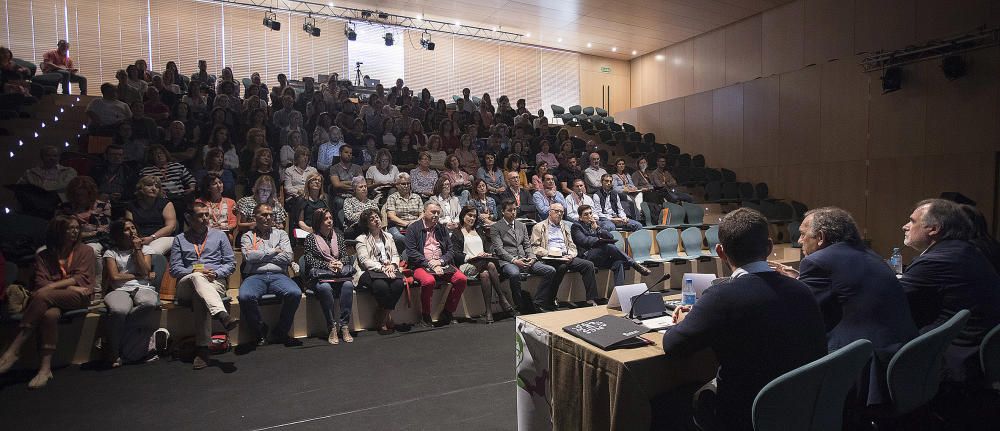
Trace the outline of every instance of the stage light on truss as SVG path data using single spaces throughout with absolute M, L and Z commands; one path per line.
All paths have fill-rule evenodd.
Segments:
M 432 52 L 435 48 L 435 43 L 431 39 L 430 33 L 425 31 L 421 37 L 420 43 L 423 48 Z
M 265 12 L 263 20 L 263 25 L 273 31 L 279 31 L 281 27 L 281 23 L 276 20 L 276 14 L 272 12 Z
M 345 26 L 344 30 L 344 34 L 350 42 L 351 41 L 356 41 L 357 37 L 357 34 L 354 28 L 352 23 L 346 23 Z
M 304 23 L 302 27 L 303 31 L 304 31 L 314 37 L 319 37 L 321 33 L 321 29 L 315 25 L 315 18 L 311 17 L 312 16 L 307 16 Z
M 945 76 L 948 80 L 955 80 L 966 75 L 967 68 L 966 63 L 962 57 L 957 55 L 949 55 L 944 57 L 940 66 Z
M 392 33 L 391 32 L 387 32 L 383 37 L 385 45 L 386 46 L 392 46 L 394 43 L 394 37 Z
M 883 93 L 884 94 L 900 90 L 902 85 L 903 77 L 903 72 L 901 68 L 897 66 L 893 66 L 886 69 L 881 77 Z

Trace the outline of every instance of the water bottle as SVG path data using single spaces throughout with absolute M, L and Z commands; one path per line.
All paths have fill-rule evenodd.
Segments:
M 685 278 L 682 289 L 682 305 L 694 305 L 696 300 L 696 292 L 693 286 L 693 280 L 690 278 Z
M 897 248 L 893 248 L 892 254 L 890 258 L 888 263 L 893 269 L 896 274 L 902 274 L 902 258 L 900 248 L 896 247 Z

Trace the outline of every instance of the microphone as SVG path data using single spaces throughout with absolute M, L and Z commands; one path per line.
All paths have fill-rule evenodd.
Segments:
M 646 288 L 643 292 L 631 298 L 630 303 L 630 310 L 628 316 L 629 319 L 634 319 L 635 305 L 639 298 L 649 293 L 652 288 L 661 283 L 667 280 L 671 277 L 669 273 L 666 273 L 662 278 L 654 283 L 650 286 Z

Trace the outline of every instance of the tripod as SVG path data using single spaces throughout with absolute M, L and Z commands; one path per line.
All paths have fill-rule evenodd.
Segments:
M 364 63 L 360 62 L 356 62 L 356 74 L 355 85 L 359 87 L 362 86 L 362 76 L 360 66 Z

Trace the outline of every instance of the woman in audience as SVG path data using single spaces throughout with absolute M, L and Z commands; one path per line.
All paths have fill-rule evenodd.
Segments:
M 175 231 L 177 227 L 177 219 L 174 204 L 162 196 L 159 177 L 146 175 L 140 178 L 136 186 L 135 200 L 129 203 L 127 207 L 125 217 L 134 223 L 143 246 L 143 253 L 166 255 L 172 244 Z
M 535 158 L 536 168 L 542 161 L 547 162 L 548 166 L 558 166 L 558 160 L 555 154 L 550 152 L 550 144 L 548 140 L 544 139 L 540 142 L 540 152 L 536 154 Z
M 223 196 L 235 197 L 235 178 L 233 172 L 223 167 L 223 163 L 224 157 L 221 149 L 215 148 L 210 150 L 206 156 L 204 166 L 195 173 L 195 179 L 200 183 L 207 174 L 213 174 L 218 176 L 222 181 L 224 186 L 223 191 Z
M 212 132 L 212 137 L 208 143 L 203 149 L 204 158 L 207 158 L 208 152 L 212 149 L 220 149 L 223 153 L 223 167 L 236 172 L 239 168 L 239 156 L 234 145 L 230 139 L 229 129 L 220 125 L 216 125 Z
M 80 242 L 89 246 L 94 250 L 95 256 L 102 254 L 104 248 L 103 244 L 109 240 L 109 228 L 111 220 L 111 203 L 98 199 L 99 191 L 96 183 L 90 176 L 77 176 L 68 183 L 66 192 L 68 200 L 59 207 L 57 213 L 75 218 L 79 224 L 80 232 Z M 100 260 L 95 260 L 95 287 L 100 293 L 102 271 L 103 267 Z
M 572 158 L 577 156 L 573 149 L 573 143 L 569 140 L 559 141 L 557 136 L 557 142 L 562 142 L 560 148 L 560 152 L 556 155 L 561 167 L 566 168 L 568 163 L 568 160 Z M 566 129 L 563 129 L 559 131 L 561 133 Z
M 383 134 L 381 138 L 383 148 L 391 148 L 395 149 L 397 145 L 397 139 L 393 132 L 395 121 L 393 118 L 390 117 L 383 120 Z
M 392 236 L 383 230 L 380 216 L 378 210 L 370 209 L 362 213 L 360 218 L 366 225 L 365 233 L 359 237 L 356 247 L 358 261 L 358 265 L 363 272 L 359 281 L 359 290 L 369 290 L 375 299 L 377 306 L 375 314 L 375 320 L 380 334 L 388 334 L 393 332 L 394 328 L 390 312 L 394 309 L 404 289 L 404 281 L 399 267 L 400 257 Z
M 311 214 L 320 209 L 328 209 L 327 197 L 324 191 L 323 182 L 323 176 L 318 173 L 312 173 L 307 176 L 298 218 L 298 227 L 306 232 L 313 233 L 312 219 Z
M 254 210 L 259 203 L 266 203 L 271 206 L 274 219 L 274 227 L 283 229 L 288 218 L 286 211 L 279 201 L 275 183 L 270 176 L 261 176 L 254 185 L 251 195 L 241 198 L 236 205 L 239 218 L 238 224 L 241 233 L 253 229 L 256 224 L 254 214 Z
M 325 143 L 330 140 L 329 130 L 332 125 L 332 120 L 329 113 L 324 111 L 319 114 L 315 123 L 310 126 L 313 131 L 311 143 L 312 141 L 314 145 Z
M 281 166 L 281 169 L 286 169 L 295 163 L 295 148 L 302 145 L 302 133 L 296 130 L 289 133 L 288 139 L 281 147 L 279 153 L 279 162 Z
M 502 292 L 499 276 L 495 262 L 488 259 L 474 259 L 489 257 L 488 248 L 488 241 L 489 237 L 486 233 L 475 206 L 469 205 L 462 208 L 459 217 L 461 224 L 460 228 L 454 230 L 451 237 L 454 256 L 454 264 L 468 277 L 480 280 L 485 307 L 486 323 L 493 323 L 492 302 L 494 290 L 499 293 L 499 301 L 506 313 L 513 311 L 509 289 Z
M 445 167 L 445 163 L 447 156 L 446 152 L 441 149 L 441 137 L 437 134 L 432 134 L 429 139 L 429 148 L 427 153 L 430 157 L 430 167 L 436 170 L 443 170 Z
M 334 345 L 339 344 L 341 336 L 347 344 L 354 341 L 350 333 L 350 323 L 354 286 L 351 279 L 355 271 L 353 260 L 346 254 L 346 242 L 342 233 L 334 227 L 332 214 L 326 209 L 317 209 L 311 216 L 311 224 L 316 227 L 315 232 L 305 239 L 305 262 L 308 269 L 308 284 L 312 285 L 320 304 L 328 329 L 328 343 Z M 335 318 L 334 314 L 335 296 L 339 298 L 340 306 L 340 316 Z
M 103 254 L 104 265 L 110 282 L 109 291 L 103 298 L 108 311 L 108 326 L 109 332 L 108 348 L 113 356 L 111 368 L 123 366 L 122 349 L 123 336 L 133 328 L 150 325 L 149 319 L 159 305 L 159 295 L 156 288 L 149 282 L 157 276 L 152 270 L 152 264 L 150 254 L 143 252 L 144 246 L 134 223 L 128 220 L 119 220 L 112 223 L 110 227 L 111 245 Z
M 147 165 L 139 171 L 139 177 L 150 175 L 156 176 L 159 180 L 163 193 L 167 199 L 174 203 L 175 209 L 182 214 L 189 199 L 194 196 L 196 182 L 194 178 L 184 166 L 170 160 L 169 154 L 162 145 L 157 144 L 148 146 L 146 161 Z
M 426 152 L 421 152 L 418 157 L 418 166 L 410 171 L 411 182 L 412 186 L 412 191 L 420 195 L 425 199 L 432 195 L 434 186 L 438 178 L 438 172 L 430 168 L 430 155 Z
M 532 177 L 532 185 L 534 188 L 534 190 L 543 190 L 543 179 L 545 174 L 549 172 L 549 164 L 545 161 L 539 161 L 536 167 L 536 173 Z
M 345 225 L 346 225 L 345 232 L 349 238 L 354 239 L 364 231 L 363 227 L 356 226 L 363 211 L 371 208 L 378 209 L 379 207 L 378 199 L 369 199 L 368 187 L 364 178 L 360 177 L 356 177 L 352 179 L 353 195 L 346 199 L 343 206 Z
M 455 151 L 454 155 L 458 157 L 464 171 L 470 174 L 476 173 L 479 168 L 480 164 L 479 156 L 475 147 L 474 137 L 469 134 L 463 134 L 460 139 L 460 148 Z
M 268 147 L 266 139 L 266 132 L 264 129 L 256 128 L 251 128 L 247 130 L 244 144 L 242 148 L 239 152 L 240 158 L 240 166 L 247 170 L 248 172 L 252 170 L 250 167 L 256 155 L 256 149 Z
M 492 153 L 487 153 L 484 157 L 484 166 L 479 168 L 477 172 L 476 178 L 481 179 L 485 182 L 489 193 L 492 195 L 500 195 L 505 189 L 505 184 L 502 170 L 496 164 L 496 155 Z
M 255 109 L 250 113 L 247 127 L 251 129 L 259 129 L 264 131 L 265 135 L 265 142 L 274 150 L 281 149 L 276 138 L 274 128 L 270 123 L 268 114 L 266 109 Z
M 520 187 L 533 191 L 534 189 L 533 183 L 530 183 L 527 178 L 526 172 L 522 165 L 522 157 L 518 154 L 511 154 L 506 158 L 504 174 L 511 172 L 517 172 L 519 179 Z
M 437 181 L 434 188 L 434 194 L 429 200 L 438 203 L 441 208 L 441 214 L 438 222 L 444 225 L 450 230 L 456 229 L 460 224 L 459 213 L 461 210 L 461 206 L 459 198 L 453 194 L 451 183 L 447 177 L 442 176 Z
M 612 174 L 612 181 L 614 192 L 627 194 L 631 198 L 635 200 L 637 207 L 642 201 L 641 192 L 634 183 L 631 176 L 626 170 L 626 161 L 622 158 L 618 158 L 615 162 L 615 168 Z
M 369 133 L 365 138 L 365 143 L 363 147 L 357 148 L 353 150 L 354 163 L 361 166 L 364 172 L 374 164 L 374 159 L 377 151 L 376 144 L 377 137 Z
M 265 146 L 256 149 L 254 156 L 250 163 L 248 171 L 245 175 L 246 180 L 244 182 L 246 189 L 250 189 L 260 176 L 270 176 L 274 180 L 276 184 L 280 182 L 282 175 L 274 166 L 273 156 L 270 148 Z
M 309 165 L 310 153 L 309 149 L 304 146 L 300 145 L 295 148 L 294 157 L 295 164 L 289 167 L 284 170 L 283 194 L 285 207 L 291 215 L 298 216 L 303 200 L 303 195 L 307 179 L 311 175 L 318 174 L 317 169 Z M 298 219 L 292 219 L 292 224 L 297 225 Z
M 289 125 L 281 130 L 281 139 L 280 141 L 282 145 L 288 144 L 291 145 L 289 141 L 289 134 L 293 132 L 298 132 L 302 143 L 308 145 L 307 134 L 306 130 L 303 127 L 303 119 L 302 114 L 298 111 L 293 110 L 289 115 Z
M 237 223 L 235 200 L 223 196 L 223 181 L 219 176 L 213 173 L 208 173 L 201 180 L 199 185 L 200 197 L 195 199 L 195 203 L 201 203 L 208 207 L 209 211 L 209 227 L 213 229 L 220 230 L 229 234 L 231 240 L 234 236 L 235 230 Z
M 390 151 L 384 148 L 376 151 L 375 164 L 368 168 L 365 176 L 369 187 L 383 196 L 386 197 L 395 191 L 395 185 L 399 172 L 398 168 L 392 162 L 392 155 Z
M 463 170 L 462 162 L 458 156 L 454 154 L 450 154 L 447 159 L 445 165 L 446 170 L 442 172 L 441 177 L 448 179 L 455 193 L 460 193 L 470 188 L 473 178 L 469 173 Z
M 189 106 L 191 113 L 196 120 L 203 121 L 206 119 L 208 111 L 208 106 L 207 99 L 202 92 L 201 85 L 198 83 L 192 83 L 188 89 L 188 94 L 181 98 L 182 103 L 184 103 Z
M 472 205 L 476 207 L 481 221 L 487 227 L 491 226 L 498 216 L 495 198 L 489 196 L 487 183 L 481 178 L 476 178 L 473 182 L 473 187 L 462 205 Z
M 21 347 L 39 328 L 41 361 L 38 373 L 29 383 L 29 388 L 35 389 L 44 387 L 52 377 L 51 362 L 58 338 L 58 322 L 63 310 L 74 310 L 88 307 L 94 290 L 96 257 L 93 249 L 80 242 L 80 226 L 76 218 L 60 215 L 54 217 L 49 223 L 45 239 L 46 249 L 36 254 L 33 282 L 34 291 L 24 309 L 18 331 L 13 341 L 0 358 L 0 374 L 6 373 L 17 361 Z
M 330 126 L 327 135 L 329 139 L 319 146 L 318 150 L 316 166 L 319 171 L 326 173 L 333 164 L 337 163 L 341 148 L 346 145 L 340 128 L 336 126 Z
M 440 123 L 439 132 L 442 143 L 442 149 L 446 152 L 451 153 L 458 149 L 461 145 L 460 137 L 457 134 L 452 121 L 448 119 L 445 119 L 439 122 Z
M 416 119 L 410 121 L 410 126 L 407 133 L 414 148 L 418 151 L 422 151 L 427 148 L 427 137 L 424 133 L 422 125 L 420 121 Z

